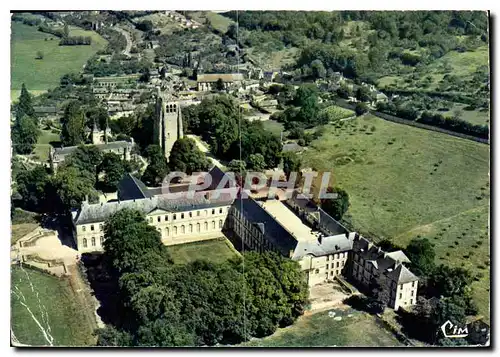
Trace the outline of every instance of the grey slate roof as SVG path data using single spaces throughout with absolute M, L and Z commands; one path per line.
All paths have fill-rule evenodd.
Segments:
M 129 147 L 130 148 L 134 146 L 134 144 L 130 142 L 126 141 L 113 141 L 115 142 L 110 142 L 107 144 L 98 144 L 93 146 L 95 146 L 100 150 L 111 150 L 125 148 Z M 60 156 L 65 156 L 70 154 L 78 148 L 78 146 L 68 146 L 70 147 L 55 148 L 54 150 L 54 154 Z
M 297 241 L 290 232 L 289 232 L 282 226 L 262 207 L 250 197 L 248 198 L 239 198 L 234 201 L 233 207 L 242 213 L 243 216 L 250 222 L 256 225 L 260 226 L 261 230 L 266 238 L 285 256 L 289 256 L 291 250 L 295 249 L 297 245 Z
M 127 173 L 121 180 L 118 185 L 118 196 L 120 200 L 128 200 L 148 198 L 152 196 L 149 190 L 143 182 L 129 173 Z
M 394 280 L 399 284 L 402 284 L 414 281 L 417 281 L 418 279 L 412 272 L 403 265 L 402 264 L 398 264 L 396 268 L 391 272 L 387 274 L 390 277 Z
M 196 195 L 192 198 L 177 198 L 173 199 L 165 196 L 156 196 L 148 198 L 124 201 L 108 202 L 104 204 L 83 204 L 75 219 L 75 225 L 84 224 L 104 221 L 118 211 L 125 208 L 134 209 L 146 214 L 158 209 L 164 210 L 168 212 L 179 212 L 197 209 L 222 206 L 231 204 L 232 200 L 222 198 L 217 200 L 211 199 L 206 199 L 204 194 Z
M 322 238 L 321 243 L 317 240 L 318 241 L 303 241 L 299 242 L 294 252 L 293 259 L 300 259 L 306 255 L 311 254 L 316 257 L 342 252 L 348 251 L 352 249 L 353 241 L 353 237 L 345 234 L 341 234 Z

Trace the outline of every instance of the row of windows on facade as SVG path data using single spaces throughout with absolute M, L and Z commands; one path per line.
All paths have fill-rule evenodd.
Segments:
M 180 213 L 180 219 L 184 219 L 185 217 L 185 213 Z M 164 220 L 166 223 L 169 219 L 169 215 L 165 215 Z M 93 225 L 90 225 L 90 230 L 93 231 L 95 230 L 95 225 L 91 224 Z M 103 224 L 99 224 L 99 231 L 103 231 Z M 193 212 L 188 212 L 189 219 L 193 217 Z M 173 214 L 172 220 L 176 220 L 177 218 L 177 214 Z M 163 216 L 157 216 L 157 222 L 161 222 L 161 217 Z M 223 208 L 219 208 L 219 214 L 223 214 Z M 216 209 L 212 209 L 211 213 L 214 215 L 216 214 Z M 153 217 L 149 217 L 149 222 L 153 224 Z M 82 227 L 82 231 L 84 232 L 86 231 L 86 227 L 84 224 Z M 201 211 L 196 211 L 198 217 L 201 216 Z M 206 210 L 205 209 L 204 214 L 206 216 L 208 215 L 208 211 Z
M 347 257 L 348 253 L 346 252 L 344 253 L 340 253 L 332 255 L 328 255 L 326 258 L 326 261 L 329 261 L 331 259 L 335 259 Z
M 326 264 L 326 266 L 325 270 L 328 270 L 329 268 L 334 269 L 336 266 L 336 268 L 340 268 L 344 267 L 345 263 L 343 260 L 342 262 L 340 262 L 332 263 L 331 266 L 328 264 Z M 321 273 L 320 272 L 320 269 L 318 268 L 313 271 L 317 274 Z M 337 272 L 336 274 L 338 274 L 338 269 Z M 327 274 L 328 276 L 328 273 Z
M 83 248 L 87 248 L 88 246 L 88 242 L 86 238 L 83 238 L 82 242 Z M 96 239 L 97 238 L 93 237 L 91 239 L 91 246 L 96 246 Z M 104 237 L 102 236 L 99 237 L 100 246 L 102 246 L 104 241 Z
M 186 228 L 183 224 L 180 227 L 180 234 L 185 234 L 186 232 Z M 178 229 L 177 225 L 172 227 L 173 231 L 173 235 L 177 235 L 178 233 Z M 209 227 L 209 223 L 208 222 L 204 222 L 204 231 L 208 231 Z M 201 230 L 201 224 L 197 222 L 196 227 L 196 232 L 200 232 Z M 193 225 L 189 223 L 188 228 L 188 233 L 192 233 L 193 231 Z M 170 236 L 170 230 L 167 226 L 164 230 L 166 236 Z M 223 220 L 219 220 L 219 225 L 217 226 L 221 229 L 223 226 Z M 212 221 L 211 223 L 212 225 L 212 229 L 216 229 L 216 221 Z M 162 229 L 161 228 L 157 228 L 157 230 L 161 233 L 162 233 Z
M 166 216 L 157 216 L 157 222 L 160 223 L 162 222 L 162 217 L 164 217 L 164 222 L 168 222 L 169 220 L 169 215 L 164 215 Z M 186 214 L 184 213 L 180 213 L 179 215 L 180 219 L 184 219 L 186 218 Z M 175 212 L 172 216 L 173 221 L 177 220 L 178 215 Z M 187 213 L 188 217 L 191 218 L 193 217 L 193 212 L 191 211 Z M 154 218 L 154 217 L 149 217 L 149 222 L 153 224 Z M 216 214 L 216 210 L 215 208 L 211 210 L 211 214 L 214 215 Z M 196 216 L 199 217 L 201 216 L 201 211 L 196 211 Z M 208 216 L 209 214 L 207 210 L 204 210 L 204 216 Z M 223 208 L 219 208 L 218 212 L 221 214 L 223 213 Z
M 359 280 L 360 279 L 361 279 L 363 275 L 363 272 L 367 273 L 368 277 L 371 277 L 371 275 L 369 271 L 365 270 L 362 269 L 362 267 L 361 265 L 358 271 L 358 265 L 354 265 L 354 275 L 357 275 Z M 413 281 L 411 286 L 412 288 L 416 288 L 417 281 Z M 391 283 L 391 287 L 394 288 L 396 288 L 396 284 L 397 285 L 395 281 L 392 281 Z M 397 287 L 400 290 L 404 289 L 403 288 L 403 284 L 399 284 Z M 412 290 L 412 297 L 413 295 L 413 294 L 415 290 Z

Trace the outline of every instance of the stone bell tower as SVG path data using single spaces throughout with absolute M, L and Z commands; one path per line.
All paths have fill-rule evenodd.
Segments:
M 179 102 L 174 100 L 172 96 L 166 93 L 162 93 L 158 86 L 157 91 L 155 118 L 155 128 L 154 132 L 155 138 L 155 142 L 161 147 L 166 158 L 168 159 L 172 148 L 176 140 L 183 137 L 183 128 L 181 108 Z

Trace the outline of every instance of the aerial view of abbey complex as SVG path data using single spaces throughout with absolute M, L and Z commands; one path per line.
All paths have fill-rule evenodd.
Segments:
M 10 341 L 12 347 L 236 347 L 240 348 L 379 347 L 490 347 L 490 28 L 489 11 L 92 11 L 11 11 L 10 76 L 10 134 L 11 142 Z

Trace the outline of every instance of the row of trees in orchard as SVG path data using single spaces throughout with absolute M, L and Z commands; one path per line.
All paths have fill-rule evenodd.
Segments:
M 307 284 L 298 263 L 271 252 L 261 254 L 253 252 L 245 253 L 243 259 L 239 257 L 217 265 L 204 261 L 196 261 L 183 265 L 173 265 L 166 246 L 162 244 L 159 232 L 147 223 L 144 216 L 136 211 L 125 209 L 114 214 L 105 224 L 104 265 L 112 278 L 117 280 L 119 288 L 119 303 L 122 312 L 111 325 L 98 331 L 98 346 L 198 346 L 222 344 L 236 344 L 254 337 L 263 337 L 273 333 L 277 328 L 292 324 L 303 312 L 308 297 Z

